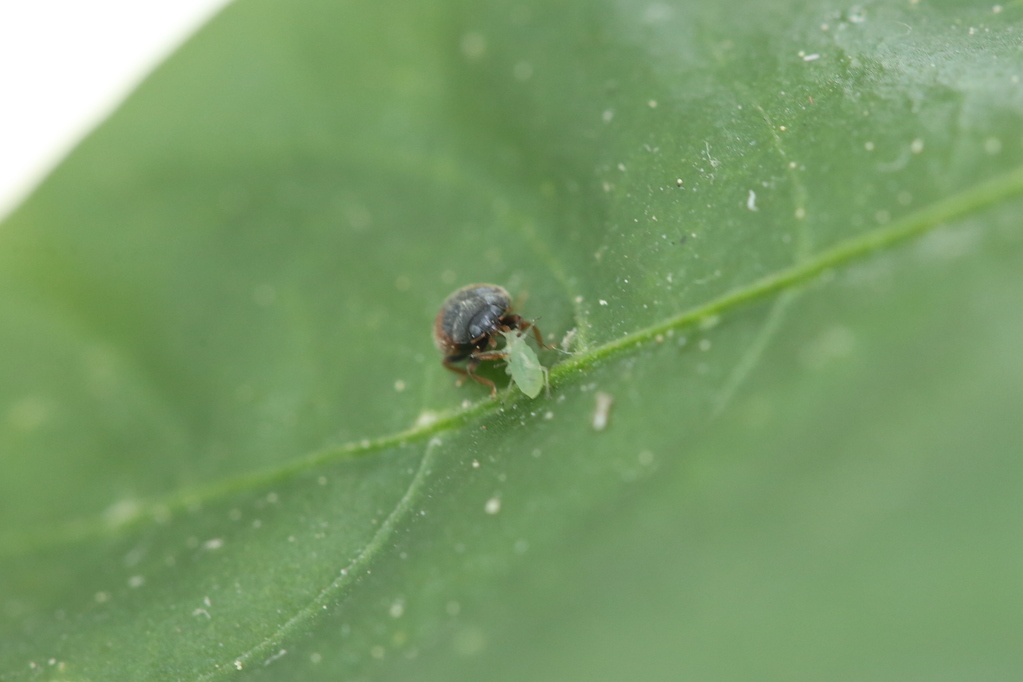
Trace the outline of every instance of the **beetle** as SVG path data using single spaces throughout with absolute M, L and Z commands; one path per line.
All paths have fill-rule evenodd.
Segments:
M 482 361 L 507 358 L 507 352 L 498 348 L 498 338 L 513 331 L 524 332 L 531 329 L 538 344 L 544 348 L 549 348 L 543 342 L 541 333 L 536 325 L 513 313 L 511 296 L 504 288 L 497 285 L 481 283 L 465 286 L 455 291 L 444 301 L 436 317 L 433 330 L 434 344 L 443 355 L 442 365 L 449 370 L 471 378 L 479 383 L 490 387 L 492 397 L 496 396 L 496 386 L 493 381 L 474 373 Z M 467 361 L 465 368 L 456 367 L 455 363 Z

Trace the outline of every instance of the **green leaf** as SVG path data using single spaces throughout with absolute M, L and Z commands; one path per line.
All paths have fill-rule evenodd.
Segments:
M 1014 679 L 1020 675 L 1023 443 L 1023 231 L 1018 218 L 1023 187 L 1021 7 L 880 1 L 847 8 L 817 2 L 355 2 L 239 0 L 158 70 L 0 229 L 0 680 L 410 679 Z M 429 341 L 436 306 L 456 287 L 476 281 L 505 285 L 553 342 L 572 334 L 572 357 L 542 350 L 553 396 L 490 401 L 483 385 L 455 386 Z

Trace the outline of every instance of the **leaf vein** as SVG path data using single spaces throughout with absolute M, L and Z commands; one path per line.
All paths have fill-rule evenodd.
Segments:
M 275 629 L 272 634 L 232 660 L 197 678 L 199 682 L 213 680 L 244 668 L 253 661 L 257 661 L 273 653 L 284 639 L 297 629 L 317 616 L 337 598 L 344 588 L 352 584 L 390 540 L 398 523 L 411 511 L 430 473 L 435 457 L 435 450 L 441 443 L 440 438 L 434 438 L 427 445 L 419 467 L 401 499 L 357 557 L 341 570 L 339 576 L 320 591 L 312 601 Z

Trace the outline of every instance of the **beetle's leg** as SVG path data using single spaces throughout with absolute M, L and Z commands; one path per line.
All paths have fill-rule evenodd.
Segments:
M 490 398 L 496 397 L 497 388 L 493 381 L 475 374 L 474 371 L 479 365 L 481 359 L 493 359 L 488 357 L 479 357 L 482 356 L 488 356 L 492 353 L 484 353 L 480 354 L 474 354 L 470 359 L 467 365 L 465 373 L 474 380 L 479 383 L 490 387 Z
M 506 333 L 511 330 L 519 330 L 526 328 L 522 326 L 524 321 L 518 314 L 505 314 L 500 320 L 501 330 Z
M 445 368 L 454 373 L 462 375 L 456 383 L 457 386 L 461 386 L 464 382 L 466 376 L 470 376 L 470 373 L 465 369 L 453 365 L 452 363 L 461 360 L 448 357 L 443 359 L 442 363 Z

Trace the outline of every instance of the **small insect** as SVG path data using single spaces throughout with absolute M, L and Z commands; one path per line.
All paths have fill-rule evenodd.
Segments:
M 504 332 L 505 342 L 504 351 L 506 355 L 506 371 L 521 391 L 531 398 L 535 398 L 545 386 L 549 394 L 549 377 L 547 369 L 540 362 L 532 348 L 527 344 L 524 334 L 518 331 Z
M 504 288 L 491 284 L 473 284 L 459 289 L 450 295 L 441 306 L 435 321 L 433 333 L 435 345 L 444 356 L 442 363 L 449 370 L 469 377 L 477 382 L 490 387 L 492 397 L 496 396 L 496 387 L 493 381 L 474 373 L 483 360 L 505 359 L 509 357 L 508 348 L 498 349 L 499 338 L 509 339 L 516 332 L 524 332 L 531 329 L 538 344 L 545 348 L 540 331 L 534 324 L 511 312 L 511 296 Z M 524 368 L 522 346 L 515 345 L 516 355 L 511 364 Z M 467 361 L 465 369 L 454 366 L 461 361 Z

